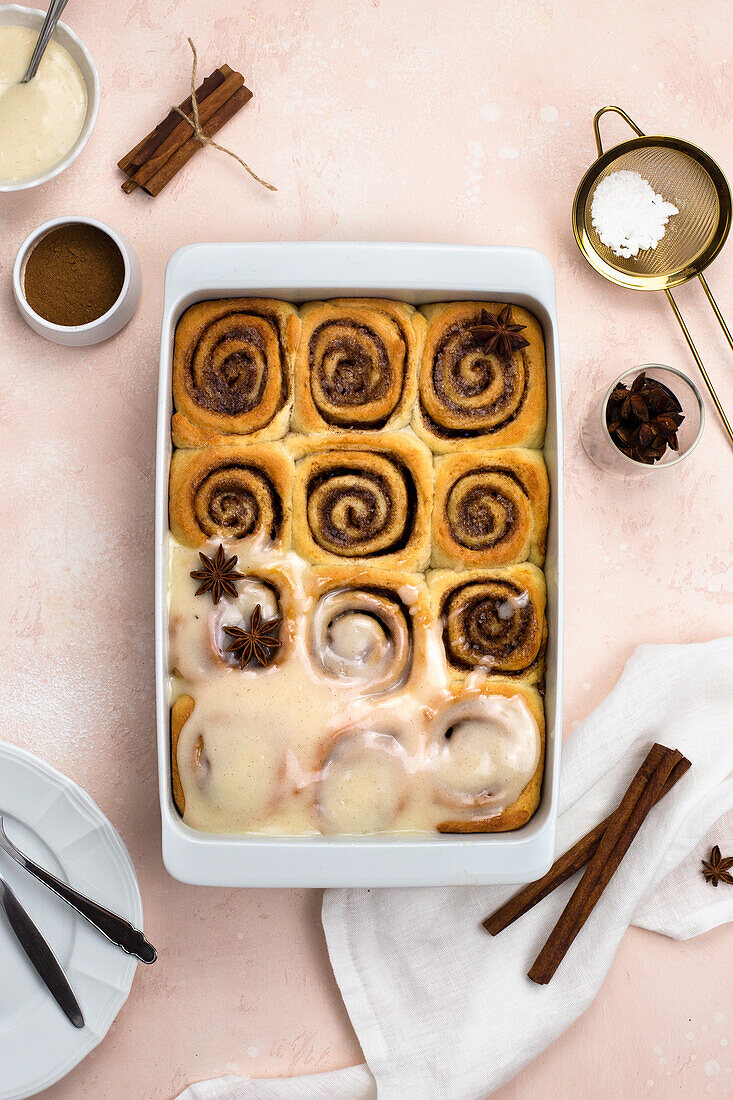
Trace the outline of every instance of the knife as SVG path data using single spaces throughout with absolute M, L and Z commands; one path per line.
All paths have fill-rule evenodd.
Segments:
M 31 918 L 9 885 L 0 874 L 0 905 L 4 911 L 12 929 L 32 964 L 58 1004 L 72 1024 L 77 1028 L 83 1028 L 85 1024 L 83 1014 L 73 991 L 55 955 Z

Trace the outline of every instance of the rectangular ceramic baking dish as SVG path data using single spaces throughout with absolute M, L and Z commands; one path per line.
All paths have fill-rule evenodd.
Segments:
M 545 255 L 530 249 L 382 243 L 303 243 L 233 244 L 197 244 L 177 250 L 167 265 L 161 346 L 158 416 L 156 508 L 156 667 L 157 727 L 163 858 L 170 875 L 184 882 L 201 885 L 271 887 L 367 887 L 526 883 L 544 874 L 554 860 L 561 742 L 562 688 L 562 547 L 563 535 L 562 414 L 554 274 Z M 542 324 L 547 349 L 548 415 L 545 454 L 552 491 L 546 567 L 549 636 L 545 698 L 547 739 L 545 771 L 540 805 L 529 823 L 516 832 L 468 835 L 337 837 L 230 836 L 197 832 L 183 823 L 172 801 L 169 752 L 167 560 L 172 351 L 176 325 L 185 308 L 200 300 L 239 296 L 268 296 L 295 302 L 334 297 L 367 295 L 405 300 L 415 305 L 450 300 L 486 299 L 513 302 L 532 311 Z

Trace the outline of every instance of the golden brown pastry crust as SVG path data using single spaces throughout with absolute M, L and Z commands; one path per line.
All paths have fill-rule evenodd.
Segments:
M 434 621 L 443 622 L 443 642 L 448 670 L 453 681 L 461 682 L 474 670 L 483 668 L 490 674 L 528 683 L 538 683 L 543 673 L 546 632 L 545 612 L 546 594 L 545 578 L 541 570 L 528 562 L 517 565 L 493 569 L 469 569 L 459 572 L 440 570 L 429 574 L 428 583 Z
M 549 483 L 544 462 L 540 453 L 521 448 L 462 453 L 438 457 L 435 461 L 435 490 L 433 520 L 432 566 L 458 568 L 504 566 L 528 560 L 540 567 L 544 564 L 549 506 Z
M 178 697 L 171 706 L 171 776 L 172 792 L 175 804 L 182 818 L 185 812 L 185 796 L 181 782 L 177 759 L 178 745 L 183 727 L 195 709 L 195 700 L 189 695 L 185 694 Z
M 292 373 L 294 357 L 300 333 L 300 321 L 295 307 L 286 302 L 262 298 L 236 298 L 199 302 L 187 309 L 178 322 L 174 344 L 172 381 L 174 402 L 177 414 L 172 428 L 175 446 L 197 446 L 245 437 L 250 442 L 281 438 L 288 429 L 293 397 Z
M 482 693 L 509 696 L 520 695 L 528 706 L 538 725 L 541 743 L 538 765 L 533 775 L 514 802 L 499 814 L 469 819 L 448 819 L 437 824 L 438 831 L 444 833 L 483 833 L 508 831 L 519 829 L 529 821 L 539 805 L 544 767 L 546 743 L 544 710 L 542 700 L 536 689 L 523 684 L 491 679 L 481 686 Z M 460 690 L 456 689 L 456 698 L 460 698 Z
M 408 434 L 381 432 L 359 434 L 335 433 L 319 436 L 291 436 L 286 443 L 296 459 L 293 499 L 293 547 L 305 560 L 315 564 L 355 564 L 415 570 L 424 570 L 430 555 L 430 516 L 432 505 L 432 464 L 428 448 Z
M 295 402 L 293 414 L 293 430 L 306 432 L 403 427 L 409 420 L 417 391 L 417 373 L 426 326 L 425 319 L 406 303 L 373 298 L 355 298 L 306 303 L 300 310 L 302 330 L 295 361 Z
M 481 339 L 472 332 L 481 322 L 481 311 L 499 314 L 506 304 L 473 301 L 436 304 L 421 308 L 428 324 L 419 377 L 419 397 L 412 421 L 415 432 L 437 453 L 448 453 L 459 447 L 461 451 L 516 445 L 538 449 L 543 445 L 546 417 L 546 380 L 544 340 L 541 326 L 534 316 L 520 307 L 511 305 L 511 322 L 525 326 L 521 336 L 529 341 L 529 346 L 513 352 L 509 360 L 483 351 Z
M 197 450 L 176 450 L 172 456 L 169 489 L 169 517 L 171 533 L 185 545 L 196 547 L 210 539 L 245 538 L 251 535 L 260 535 L 271 540 L 277 546 L 288 548 L 290 539 L 293 462 L 282 443 L 232 444 L 213 446 Z

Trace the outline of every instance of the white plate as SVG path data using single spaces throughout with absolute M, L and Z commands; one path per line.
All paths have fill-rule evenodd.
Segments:
M 0 1100 L 22 1100 L 52 1085 L 68 1073 L 101 1042 L 128 996 L 137 963 L 109 942 L 1 851 L 0 868 L 55 952 L 75 992 L 87 1023 L 83 1030 L 76 1029 L 67 1020 L 31 966 L 2 914 L 0 921 Z M 32 858 L 83 893 L 142 927 L 142 902 L 133 863 L 121 839 L 93 801 L 77 785 L 24 750 L 0 742 L 0 805 L 10 838 Z
M 545 255 L 526 248 L 384 243 L 300 243 L 200 244 L 184 247 L 172 256 L 166 271 L 159 382 L 156 511 L 156 672 L 158 747 L 163 856 L 167 870 L 179 880 L 200 885 L 294 887 L 347 887 L 469 885 L 530 882 L 546 872 L 554 860 L 561 742 L 562 694 L 562 585 L 563 531 L 562 416 L 559 346 L 553 269 Z M 547 428 L 544 453 L 552 489 L 546 566 L 548 635 L 545 712 L 547 735 L 545 768 L 540 806 L 529 822 L 520 830 L 504 833 L 405 838 L 398 835 L 290 837 L 246 835 L 224 836 L 195 831 L 182 822 L 173 802 L 170 777 L 170 723 L 168 693 L 167 551 L 172 355 L 175 327 L 183 311 L 195 301 L 236 296 L 267 296 L 298 302 L 329 297 L 374 296 L 405 300 L 416 305 L 462 299 L 508 301 L 523 306 L 539 319 L 545 335 L 548 393 Z

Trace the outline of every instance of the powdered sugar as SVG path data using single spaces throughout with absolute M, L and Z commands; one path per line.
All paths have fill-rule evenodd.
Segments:
M 621 169 L 606 176 L 598 185 L 593 196 L 591 211 L 592 223 L 602 243 L 608 246 L 616 256 L 627 258 L 635 256 L 642 250 L 655 249 L 663 235 L 670 217 L 679 213 L 678 208 L 655 192 L 649 182 L 636 172 Z

